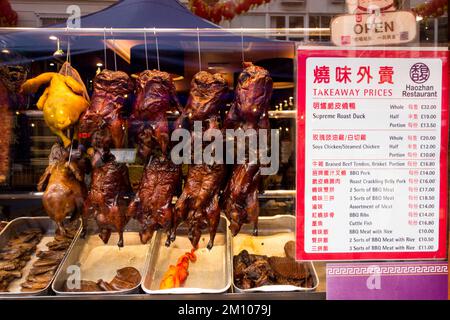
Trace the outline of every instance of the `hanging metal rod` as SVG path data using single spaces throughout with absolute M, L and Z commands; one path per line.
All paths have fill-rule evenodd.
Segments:
M 210 34 L 213 36 L 221 35 L 225 32 L 233 33 L 239 36 L 241 33 L 245 35 L 270 35 L 268 36 L 285 35 L 293 36 L 296 35 L 310 35 L 313 33 L 319 33 L 324 34 L 330 32 L 330 28 L 198 28 L 199 31 L 204 34 Z M 21 32 L 26 31 L 30 32 L 47 33 L 49 32 L 62 33 L 69 31 L 77 35 L 85 33 L 88 34 L 96 34 L 100 35 L 103 34 L 104 28 L 30 28 L 24 27 L 14 28 L 9 27 L 5 28 L 0 28 L 0 32 L 4 31 L 7 32 Z M 197 28 L 156 28 L 157 34 L 169 34 L 190 33 L 193 35 L 197 35 Z M 108 30 L 113 30 L 115 34 L 120 33 L 134 33 L 138 32 L 143 33 L 146 28 L 108 28 Z

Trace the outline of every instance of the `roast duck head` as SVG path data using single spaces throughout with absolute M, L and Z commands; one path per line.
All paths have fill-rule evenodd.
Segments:
M 113 71 L 105 69 L 95 77 L 93 87 L 93 93 L 91 101 L 91 105 L 85 113 L 81 116 L 79 126 L 79 142 L 86 147 L 93 146 L 95 150 L 102 149 L 109 150 L 109 148 L 119 148 L 124 147 L 126 134 L 126 121 L 123 115 L 124 107 L 127 100 L 133 89 L 133 84 L 130 78 L 126 73 L 119 71 Z M 101 136 L 95 139 L 94 135 Z
M 70 155 L 66 149 L 57 143 L 55 143 L 52 148 L 49 157 L 49 164 L 44 173 L 41 177 L 38 184 L 38 191 L 44 191 L 42 199 L 43 206 L 49 217 L 55 221 L 57 225 L 57 233 L 63 235 L 67 234 L 63 223 L 70 215 L 72 219 L 81 216 L 84 200 L 86 196 L 87 190 L 84 180 L 84 167 L 80 158 L 76 154 Z
M 235 99 L 232 107 L 225 120 L 225 127 L 229 128 L 239 126 L 243 124 L 250 127 L 255 127 L 262 128 L 268 126 L 268 111 L 273 88 L 273 82 L 269 72 L 262 67 L 256 66 L 249 62 L 244 62 L 244 69 L 241 74 L 240 74 L 235 92 Z
M 191 88 L 189 98 L 187 104 L 177 122 L 176 127 L 191 128 L 193 121 L 204 121 L 220 115 L 220 112 L 224 110 L 226 95 L 228 91 L 228 86 L 226 81 L 220 73 L 213 74 L 203 71 L 199 71 L 194 77 L 191 82 Z
M 163 156 L 167 155 L 169 144 L 169 125 L 167 117 L 169 111 L 180 111 L 181 107 L 176 94 L 176 89 L 172 77 L 169 73 L 156 70 L 146 70 L 135 76 L 135 98 L 130 119 L 130 134 L 134 139 L 138 146 L 138 154 L 146 163 L 154 150 L 160 148 Z

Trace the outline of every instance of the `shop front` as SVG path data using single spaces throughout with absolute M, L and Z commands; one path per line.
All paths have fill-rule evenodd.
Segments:
M 421 42 L 418 14 L 386 1 L 359 1 L 359 5 L 333 17 L 327 28 L 222 28 L 191 13 L 177 1 L 146 1 L 124 0 L 103 10 L 63 24 L 40 28 L 0 28 L 0 107 L 3 113 L 0 152 L 0 299 L 178 299 L 182 300 L 253 299 L 448 299 L 448 43 L 425 45 Z M 323 36 L 328 42 L 313 42 Z

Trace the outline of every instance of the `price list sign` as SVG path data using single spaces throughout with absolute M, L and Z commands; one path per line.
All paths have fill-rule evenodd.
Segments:
M 447 51 L 415 49 L 389 49 L 339 50 L 335 48 L 305 49 L 301 48 L 298 52 L 297 184 L 297 258 L 304 260 L 372 260 L 399 259 L 437 259 L 446 257 L 447 213 L 448 86 Z

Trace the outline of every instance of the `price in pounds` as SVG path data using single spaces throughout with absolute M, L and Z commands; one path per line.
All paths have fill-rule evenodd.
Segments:
M 421 109 L 424 110 L 434 110 L 436 109 L 436 105 L 421 105 Z
M 420 140 L 423 141 L 436 141 L 436 136 L 420 136 Z
M 419 234 L 434 234 L 434 229 L 419 229 L 418 232 L 419 230 Z
M 420 244 L 419 249 L 419 250 L 428 251 L 434 251 L 434 245 L 421 246 Z
M 428 119 L 426 120 L 436 119 L 436 115 L 434 114 L 422 114 L 421 117 L 421 119 Z
M 418 240 L 420 242 L 433 242 L 435 238 L 433 237 L 419 237 Z
M 436 215 L 432 212 L 421 212 L 420 214 L 419 212 L 419 217 L 430 217 L 430 218 L 435 216 Z

